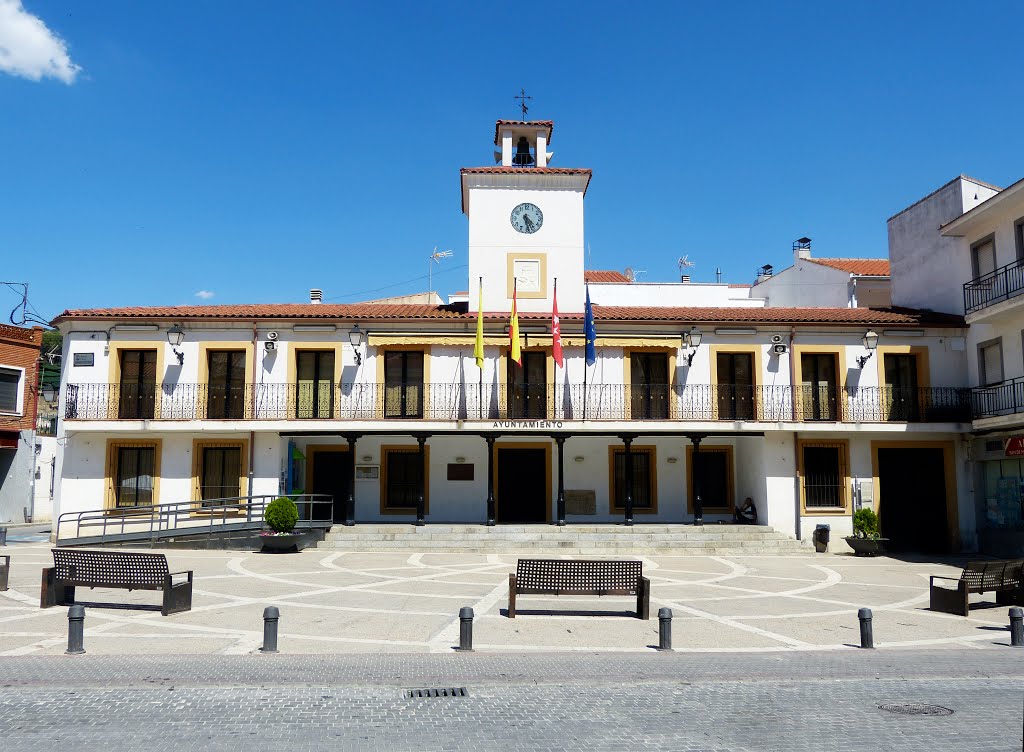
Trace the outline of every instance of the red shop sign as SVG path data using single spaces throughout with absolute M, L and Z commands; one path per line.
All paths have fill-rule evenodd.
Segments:
M 1007 439 L 1005 447 L 1005 456 L 1010 457 L 1019 457 L 1024 456 L 1024 436 L 1015 436 Z

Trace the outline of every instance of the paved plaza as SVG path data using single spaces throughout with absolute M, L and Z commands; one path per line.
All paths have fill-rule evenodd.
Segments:
M 844 555 L 743 556 L 656 556 L 643 561 L 652 583 L 652 613 L 663 605 L 674 609 L 674 653 L 656 653 L 657 622 L 634 619 L 635 598 L 520 596 L 517 619 L 506 619 L 507 577 L 518 556 L 513 552 L 485 555 L 406 552 L 362 553 L 311 549 L 298 554 L 268 555 L 244 551 L 165 550 L 172 570 L 195 569 L 193 610 L 163 618 L 158 593 L 79 589 L 78 600 L 86 605 L 85 655 L 65 657 L 67 608 L 38 609 L 40 570 L 51 562 L 50 547 L 39 533 L 13 531 L 4 553 L 12 555 L 11 590 L 0 594 L 0 721 L 6 748 L 26 752 L 65 748 L 88 750 L 148 750 L 413 750 L 812 750 L 838 748 L 972 752 L 1021 749 L 1024 653 L 1008 646 L 1006 610 L 980 597 L 969 619 L 927 611 L 928 574 L 956 574 L 956 562 L 861 559 Z M 279 655 L 261 654 L 262 611 L 269 604 L 281 609 Z M 458 609 L 475 608 L 475 653 L 457 653 Z M 864 605 L 873 608 L 877 651 L 859 650 L 856 611 Z M 466 697 L 408 699 L 409 688 L 464 688 Z M 948 715 L 904 715 L 882 710 L 885 704 L 938 706 Z
M 651 621 L 633 619 L 634 597 L 520 596 L 516 620 L 506 618 L 508 572 L 515 570 L 516 552 L 485 555 L 396 552 L 363 553 L 310 549 L 297 554 L 263 554 L 245 551 L 166 549 L 171 571 L 195 570 L 193 610 L 165 617 L 159 613 L 159 592 L 79 589 L 77 599 L 86 606 L 85 645 L 90 655 L 249 654 L 262 645 L 262 613 L 268 604 L 280 608 L 280 648 L 283 653 L 448 652 L 458 641 L 458 611 L 465 605 L 475 610 L 475 647 L 481 651 L 650 651 L 657 642 L 657 608 L 672 608 L 674 647 L 680 651 L 770 651 L 849 650 L 859 642 L 857 609 L 872 608 L 877 647 L 1003 648 L 1008 644 L 1007 609 L 995 605 L 993 596 L 979 597 L 968 618 L 928 611 L 928 574 L 958 575 L 957 564 L 837 555 L 751 556 L 655 556 L 644 559 L 644 572 L 651 580 Z M 67 608 L 39 609 L 40 569 L 53 564 L 49 545 L 38 537 L 12 535 L 5 552 L 12 555 L 10 590 L 0 594 L 0 656 L 61 654 L 66 646 Z

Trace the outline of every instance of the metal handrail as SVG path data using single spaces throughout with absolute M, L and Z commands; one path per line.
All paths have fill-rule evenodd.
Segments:
M 1019 259 L 1011 263 L 998 268 L 993 271 L 964 283 L 963 288 L 965 313 L 971 313 L 1020 294 L 1024 292 L 1024 259 Z
M 368 420 L 526 420 L 648 421 L 652 420 L 788 422 L 799 421 L 872 422 L 957 422 L 970 420 L 970 392 L 964 387 L 816 387 L 762 384 L 641 384 L 575 383 L 530 385 L 458 383 L 413 383 L 400 384 L 318 382 L 315 387 L 310 383 L 280 383 L 247 385 L 244 403 L 230 417 L 239 420 L 312 420 L 335 421 Z M 129 394 L 130 411 L 125 412 L 119 398 L 125 391 L 121 384 L 73 384 L 66 387 L 65 420 L 120 420 L 146 418 L 160 420 L 220 420 L 206 406 L 210 398 L 203 384 L 165 384 L 151 390 L 159 395 L 152 402 L 141 402 Z M 149 411 L 144 416 L 136 415 L 140 403 Z
M 55 525 L 55 545 L 62 545 L 62 525 L 70 526 L 74 522 L 75 536 L 64 537 L 64 541 L 88 539 L 90 543 L 100 544 L 128 540 L 148 540 L 177 536 L 205 534 L 210 537 L 219 530 L 255 530 L 263 527 L 263 516 L 266 506 L 281 495 L 276 494 L 233 497 L 210 500 L 196 500 L 61 513 Z M 331 526 L 333 517 L 333 497 L 325 494 L 300 494 L 290 496 L 298 507 L 300 517 L 295 527 L 308 529 Z M 89 531 L 99 528 L 98 535 L 82 535 L 83 529 Z M 208 524 L 183 524 L 204 521 Z M 130 524 L 132 529 L 125 529 Z
M 1024 412 L 1024 377 L 1019 377 L 992 384 L 972 388 L 972 405 L 975 418 L 983 418 Z

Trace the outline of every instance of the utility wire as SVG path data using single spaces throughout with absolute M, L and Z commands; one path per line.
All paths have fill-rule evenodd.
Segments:
M 323 300 L 336 300 L 344 298 L 348 298 L 395 288 L 421 280 L 428 279 L 428 275 L 422 275 L 401 282 L 376 288 L 326 298 Z M 468 263 L 450 267 L 437 273 L 438 276 L 464 268 L 468 267 Z

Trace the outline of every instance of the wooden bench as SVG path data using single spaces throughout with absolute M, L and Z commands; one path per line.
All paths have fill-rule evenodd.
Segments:
M 75 603 L 75 586 L 114 588 L 133 590 L 163 590 L 162 614 L 166 615 L 191 610 L 193 571 L 170 573 L 166 557 L 161 554 L 114 551 L 94 551 L 71 549 L 53 549 L 54 568 L 43 568 L 40 607 L 44 608 Z M 187 575 L 187 580 L 173 581 L 183 575 Z
M 650 619 L 650 580 L 642 576 L 642 565 L 641 561 L 614 560 L 519 559 L 517 565 L 517 572 L 509 575 L 509 593 L 508 618 L 516 618 L 516 594 L 591 595 L 637 595 L 637 617 L 646 620 Z
M 10 555 L 2 555 L 0 558 L 0 591 L 7 591 L 9 582 L 10 560 Z
M 1022 568 L 1024 568 L 1024 559 L 994 561 L 972 561 L 967 563 L 958 580 L 954 578 L 938 576 L 930 576 L 930 610 L 966 616 L 969 611 L 969 594 L 976 593 L 995 592 L 997 603 L 1006 605 L 1020 602 L 1024 593 L 1022 585 Z M 957 583 L 956 589 L 935 585 L 938 579 Z

